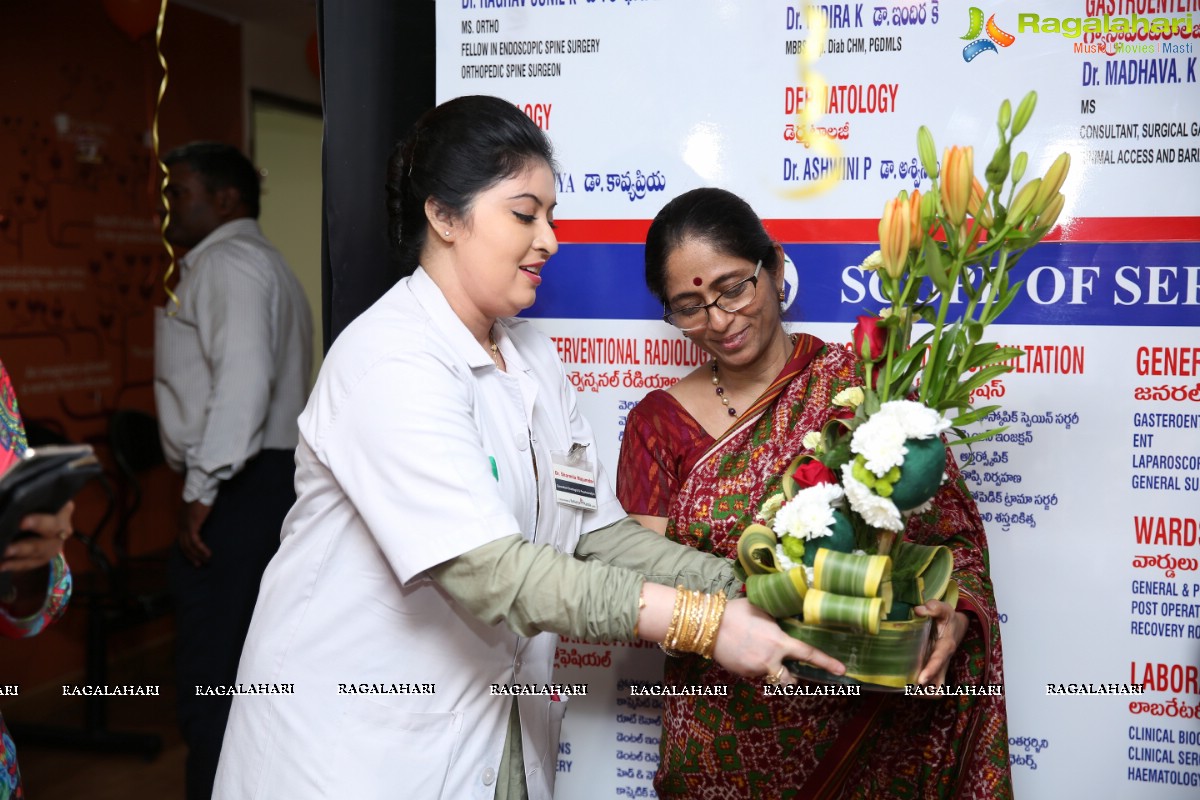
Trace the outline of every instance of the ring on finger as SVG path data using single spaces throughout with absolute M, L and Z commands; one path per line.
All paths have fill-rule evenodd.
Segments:
M 781 665 L 779 669 L 774 673 L 769 675 L 764 678 L 764 683 L 768 685 L 777 685 L 781 683 L 784 673 L 785 675 L 786 668 Z

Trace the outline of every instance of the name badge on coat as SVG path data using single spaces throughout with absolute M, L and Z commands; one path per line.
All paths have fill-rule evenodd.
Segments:
M 598 508 L 597 500 L 595 471 L 587 455 L 587 444 L 575 443 L 567 453 L 552 452 L 553 474 L 556 500 L 559 505 L 585 510 L 594 510 Z

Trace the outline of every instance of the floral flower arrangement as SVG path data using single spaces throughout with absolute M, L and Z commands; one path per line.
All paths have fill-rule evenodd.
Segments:
M 859 317 L 852 336 L 863 383 L 832 398 L 835 413 L 824 429 L 806 433 L 801 451 L 782 477 L 781 488 L 761 501 L 756 523 L 748 526 L 739 543 L 739 565 L 746 577 L 748 599 L 776 616 L 790 633 L 844 661 L 851 679 L 896 688 L 913 681 L 922 664 L 929 637 L 929 619 L 913 615 L 912 608 L 934 598 L 954 604 L 958 589 L 951 579 L 954 559 L 947 548 L 922 546 L 901 539 L 909 517 L 926 510 L 944 481 L 945 445 L 969 445 L 1004 430 L 967 431 L 999 406 L 973 407 L 973 392 L 1009 370 L 1020 350 L 983 341 L 984 331 L 1013 301 L 1021 285 L 1010 281 L 1010 269 L 1054 226 L 1065 202 L 1060 190 L 1069 169 L 1069 155 L 1063 152 L 1044 175 L 1021 184 L 1029 158 L 1024 151 L 1011 156 L 1014 139 L 1025 128 L 1037 103 L 1031 91 L 1014 111 L 1005 99 L 998 114 L 999 143 L 980 181 L 973 171 L 973 147 L 947 147 L 939 165 L 931 132 L 922 125 L 917 137 L 920 159 L 932 182 L 927 192 L 902 192 L 886 204 L 879 225 L 880 247 L 862 265 L 875 272 L 889 308 Z M 810 668 L 792 667 L 808 677 L 832 677 Z

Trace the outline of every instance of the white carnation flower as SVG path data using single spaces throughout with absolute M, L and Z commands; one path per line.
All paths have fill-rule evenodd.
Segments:
M 875 270 L 883 265 L 882 255 L 880 250 L 875 250 L 866 257 L 860 266 L 861 269 L 866 270 Z
M 938 412 L 916 401 L 899 400 L 882 404 L 880 412 L 894 416 L 909 438 L 928 438 L 941 433 L 950 427 L 950 421 Z
M 875 528 L 899 532 L 903 530 L 905 525 L 896 506 L 890 499 L 879 496 L 868 487 L 852 476 L 852 462 L 842 466 L 843 486 L 851 508 L 862 517 L 867 524 Z
M 905 510 L 903 514 L 906 519 L 914 515 L 922 514 L 929 510 L 933 505 L 932 497 L 931 499 L 913 508 Z
M 803 448 L 808 450 L 815 451 L 820 447 L 822 439 L 820 432 L 814 430 L 806 433 L 803 438 L 801 443 Z
M 886 475 L 891 468 L 902 464 L 907 451 L 904 444 L 908 437 L 891 416 L 877 413 L 856 429 L 851 440 L 851 452 L 865 456 L 865 466 L 878 476 Z
M 773 529 L 778 536 L 790 535 L 806 540 L 829 535 L 835 520 L 833 514 L 833 506 L 841 501 L 843 494 L 842 488 L 834 484 L 819 484 L 802 490 L 780 508 L 773 521 Z
M 865 466 L 878 476 L 883 477 L 892 467 L 901 466 L 908 451 L 903 442 L 912 438 L 923 439 L 938 435 L 950 427 L 950 421 L 938 412 L 917 402 L 902 400 L 886 402 L 861 425 L 856 429 L 851 440 L 851 451 L 864 456 Z

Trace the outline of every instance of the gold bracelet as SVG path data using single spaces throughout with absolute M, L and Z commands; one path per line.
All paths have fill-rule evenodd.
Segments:
M 717 592 L 713 597 L 712 609 L 706 619 L 705 626 L 705 635 L 701 645 L 700 654 L 703 658 L 711 659 L 715 650 L 716 638 L 721 622 L 727 601 L 726 595 L 722 592 Z
M 711 595 L 697 591 L 695 594 L 696 598 L 695 608 L 693 614 L 693 624 L 691 630 L 691 635 L 686 649 L 691 653 L 701 653 L 701 642 L 704 631 L 704 622 L 708 614 L 711 601 Z
M 676 594 L 671 620 L 663 640 L 660 644 L 661 649 L 669 656 L 677 657 L 681 654 L 673 648 L 678 639 L 678 628 L 681 616 L 688 602 L 683 585 L 677 585 Z
M 663 641 L 668 645 L 675 643 L 678 639 L 678 630 L 681 623 L 681 619 L 686 610 L 687 598 L 681 587 L 677 587 L 677 592 L 674 603 L 671 621 Z
M 691 652 L 690 643 L 693 637 L 693 628 L 695 624 L 695 615 L 698 604 L 697 592 L 691 591 L 686 591 L 687 599 L 678 636 L 672 648 L 684 652 Z
M 692 646 L 691 651 L 698 655 L 704 655 L 704 639 L 708 639 L 708 621 L 709 617 L 713 612 L 713 595 L 704 594 L 703 612 L 696 626 L 696 638 L 692 640 Z
M 646 608 L 646 601 L 644 595 L 644 584 L 639 588 L 638 609 L 635 619 L 635 623 L 633 627 L 632 640 L 636 642 L 639 638 L 639 627 L 641 612 Z
M 697 654 L 710 659 L 715 648 L 716 638 L 727 600 L 723 593 L 708 594 L 678 586 L 671 622 L 660 648 L 669 655 L 677 656 L 687 653 Z
M 677 639 L 671 648 L 683 652 L 691 652 L 690 643 L 693 635 L 694 617 L 697 600 L 695 593 L 690 590 L 686 592 L 687 600 Z

